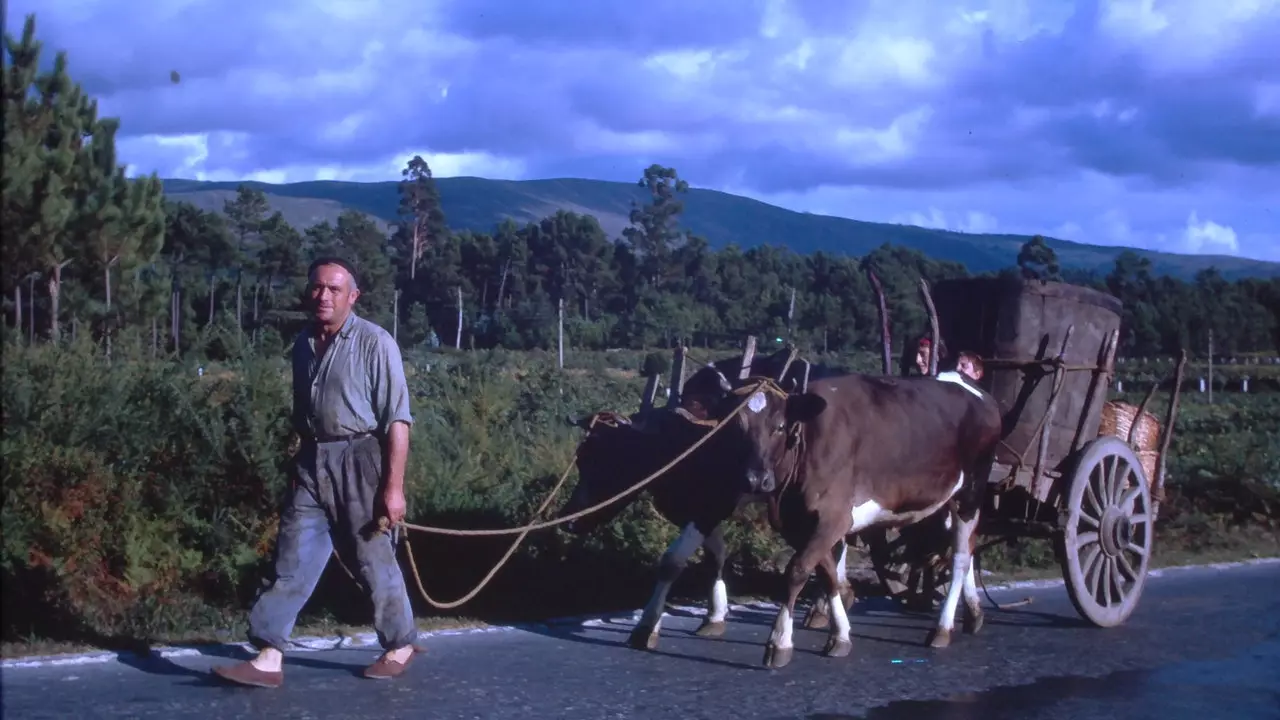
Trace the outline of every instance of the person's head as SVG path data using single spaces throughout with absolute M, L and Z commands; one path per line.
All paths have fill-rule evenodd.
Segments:
M 313 320 L 324 327 L 332 329 L 339 327 L 345 322 L 353 306 L 360 294 L 355 273 L 350 264 L 340 258 L 324 257 L 315 260 L 310 266 L 308 272 L 308 298 Z
M 930 357 L 934 351 L 933 344 L 930 338 L 926 336 L 919 338 L 917 343 L 916 362 L 916 367 L 922 375 L 927 375 L 929 371 Z M 939 364 L 946 360 L 947 356 L 945 344 L 939 339 L 937 351 Z
M 980 356 L 975 353 L 968 351 L 963 351 L 958 356 L 956 370 L 960 373 L 967 376 L 976 382 L 982 378 L 984 373 L 983 362 Z

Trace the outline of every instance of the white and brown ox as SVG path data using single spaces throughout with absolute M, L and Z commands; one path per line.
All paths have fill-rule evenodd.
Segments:
M 787 592 L 766 647 L 764 665 L 784 667 L 793 656 L 793 619 L 797 597 L 812 570 L 819 567 L 827 582 L 828 598 L 836 598 L 837 574 L 829 552 L 836 541 L 870 528 L 904 526 L 921 521 L 948 505 L 953 546 L 952 582 L 931 639 L 933 647 L 948 646 L 961 591 L 967 608 L 966 632 L 977 632 L 983 621 L 971 561 L 987 476 L 1002 429 L 1001 411 L 996 400 L 955 373 L 944 373 L 936 377 L 893 378 L 855 374 L 812 382 L 806 393 L 789 395 L 774 386 L 751 394 L 747 407 L 724 429 L 745 448 L 747 483 L 773 486 L 780 534 L 796 550 L 786 571 Z M 851 651 L 850 626 L 844 604 L 831 601 L 830 636 L 824 654 L 835 657 L 845 656 Z M 712 416 L 724 418 L 741 397 L 730 397 L 717 406 Z
M 682 530 L 659 560 L 655 587 L 629 640 L 630 647 L 656 649 L 669 590 L 700 546 L 711 564 L 713 577 L 706 617 L 695 634 L 707 637 L 721 636 L 727 627 L 728 599 L 723 573 L 727 552 L 724 537 L 724 523 L 744 506 L 767 499 L 772 478 L 762 478 L 763 486 L 748 481 L 742 443 L 720 432 L 644 489 L 561 526 L 567 533 L 583 535 L 614 519 L 628 505 L 647 493 L 659 515 Z M 606 412 L 593 424 L 594 415 L 569 419 L 570 424 L 589 430 L 577 454 L 578 484 L 557 517 L 574 514 L 627 490 L 657 471 L 711 432 L 716 422 L 706 419 L 707 409 L 730 397 L 733 387 L 716 364 L 699 369 L 686 383 L 679 408 L 652 410 L 642 418 L 630 419 Z M 844 575 L 846 545 L 842 537 L 831 550 L 840 572 L 843 609 L 852 605 L 854 594 Z M 808 627 L 825 627 L 829 621 L 825 592 L 806 618 Z

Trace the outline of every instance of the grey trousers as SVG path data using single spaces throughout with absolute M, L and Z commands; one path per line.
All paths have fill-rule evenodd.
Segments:
M 317 444 L 304 442 L 294 459 L 296 484 L 282 511 L 275 553 L 275 578 L 263 587 L 250 612 L 248 641 L 259 650 L 269 647 L 284 651 L 299 613 L 312 594 L 335 548 L 344 564 L 363 579 L 373 601 L 375 630 L 382 648 L 389 650 L 416 643 L 418 634 L 405 582 L 390 535 L 383 533 L 361 534 L 374 522 L 381 480 L 382 460 L 380 442 L 376 437 Z

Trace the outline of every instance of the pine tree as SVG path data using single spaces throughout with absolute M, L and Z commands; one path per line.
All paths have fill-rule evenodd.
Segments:
M 94 193 L 100 174 L 91 171 L 97 158 L 114 157 L 112 121 L 98 119 L 96 102 L 86 96 L 68 74 L 66 53 L 58 53 L 49 72 L 39 72 L 41 45 L 35 38 L 35 15 L 27 15 L 21 40 L 6 37 L 5 98 L 4 151 L 5 157 L 4 217 L 9 241 L 21 247 L 8 253 L 18 260 L 19 271 L 41 270 L 49 293 L 48 326 L 51 340 L 59 340 L 59 303 L 64 271 L 77 257 L 78 200 Z M 8 271 L 5 281 L 14 282 L 13 271 Z

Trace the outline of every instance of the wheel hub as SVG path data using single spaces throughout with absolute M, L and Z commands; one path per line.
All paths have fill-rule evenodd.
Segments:
M 1119 555 L 1123 548 L 1127 547 L 1132 540 L 1133 530 L 1130 518 L 1122 510 L 1113 507 L 1106 510 L 1101 521 L 1099 531 L 1099 538 L 1103 551 L 1108 555 L 1113 557 Z

